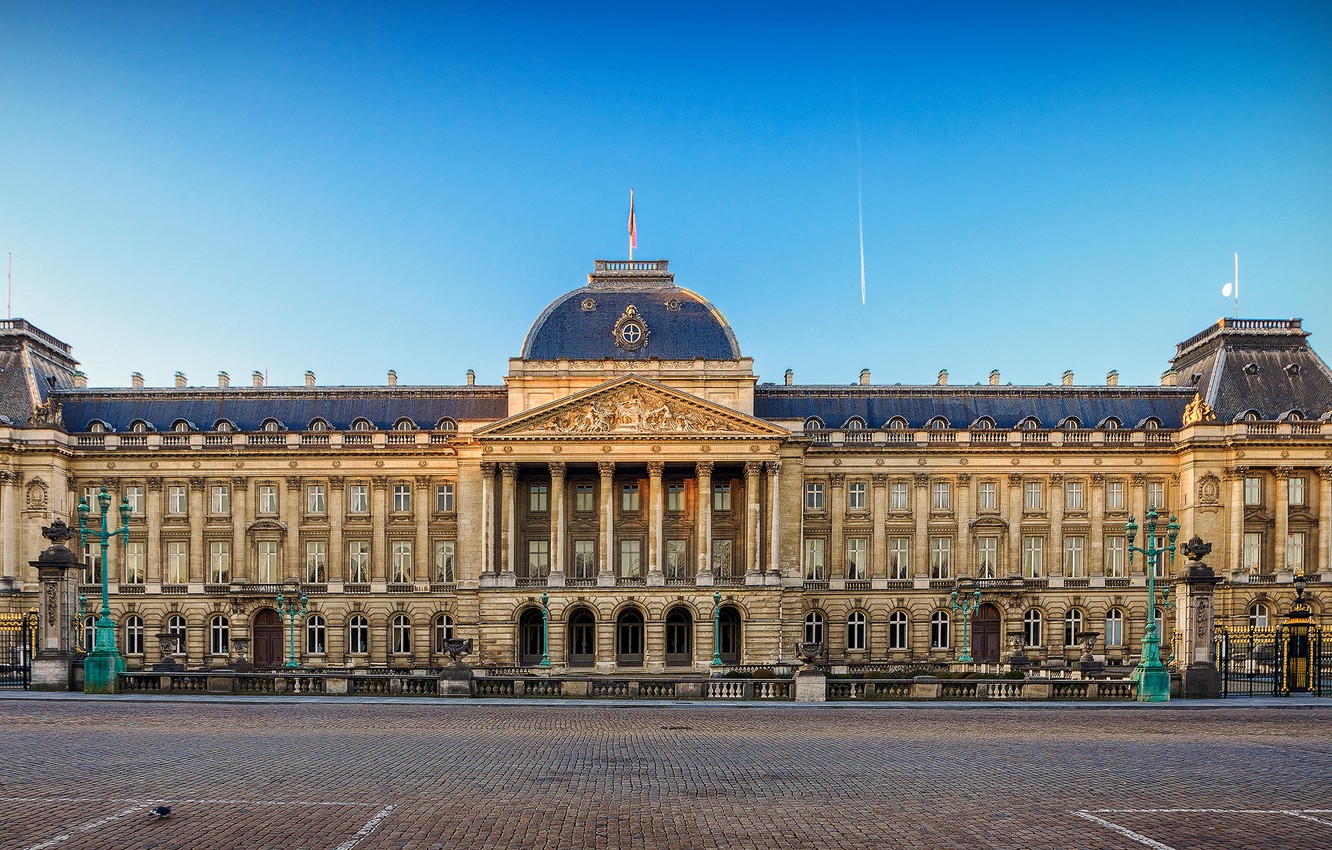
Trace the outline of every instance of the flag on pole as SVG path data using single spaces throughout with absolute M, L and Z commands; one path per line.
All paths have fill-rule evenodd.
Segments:
M 637 248 L 637 231 L 634 207 L 634 191 L 631 186 L 631 203 L 628 220 L 628 229 L 630 249 Z

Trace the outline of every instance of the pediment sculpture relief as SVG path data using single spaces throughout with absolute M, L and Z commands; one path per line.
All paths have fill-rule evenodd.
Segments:
M 594 399 L 580 407 L 563 410 L 533 426 L 534 430 L 565 434 L 651 432 L 680 433 L 739 433 L 733 424 L 705 411 L 696 410 L 658 393 L 638 387 L 630 387 Z

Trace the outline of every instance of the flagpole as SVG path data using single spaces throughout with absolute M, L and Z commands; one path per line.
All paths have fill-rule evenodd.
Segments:
M 1238 253 L 1236 252 L 1234 256 L 1235 270 L 1235 275 L 1234 279 L 1235 285 L 1235 309 L 1236 319 L 1239 319 L 1239 283 L 1238 260 Z
M 636 225 L 634 211 L 634 190 L 631 186 L 631 206 L 629 219 L 628 238 L 629 244 L 628 253 L 628 257 L 631 263 L 633 259 L 635 228 Z

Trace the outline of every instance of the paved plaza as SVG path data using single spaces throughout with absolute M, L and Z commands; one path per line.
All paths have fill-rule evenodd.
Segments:
M 0 738 L 6 758 L 0 789 L 0 849 L 151 848 L 321 848 L 347 850 L 490 848 L 1135 848 L 1332 847 L 1332 704 L 1306 701 L 1149 706 L 831 706 L 316 700 L 54 699 L 0 698 Z M 164 802 L 174 809 L 168 820 L 149 820 L 148 809 Z

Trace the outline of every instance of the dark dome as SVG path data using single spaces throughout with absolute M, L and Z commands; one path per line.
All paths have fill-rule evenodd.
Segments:
M 587 286 L 560 296 L 536 319 L 525 340 L 521 357 L 527 360 L 581 359 L 662 360 L 733 360 L 741 358 L 739 346 L 727 321 L 711 303 L 692 291 L 676 286 L 665 261 L 598 261 Z

